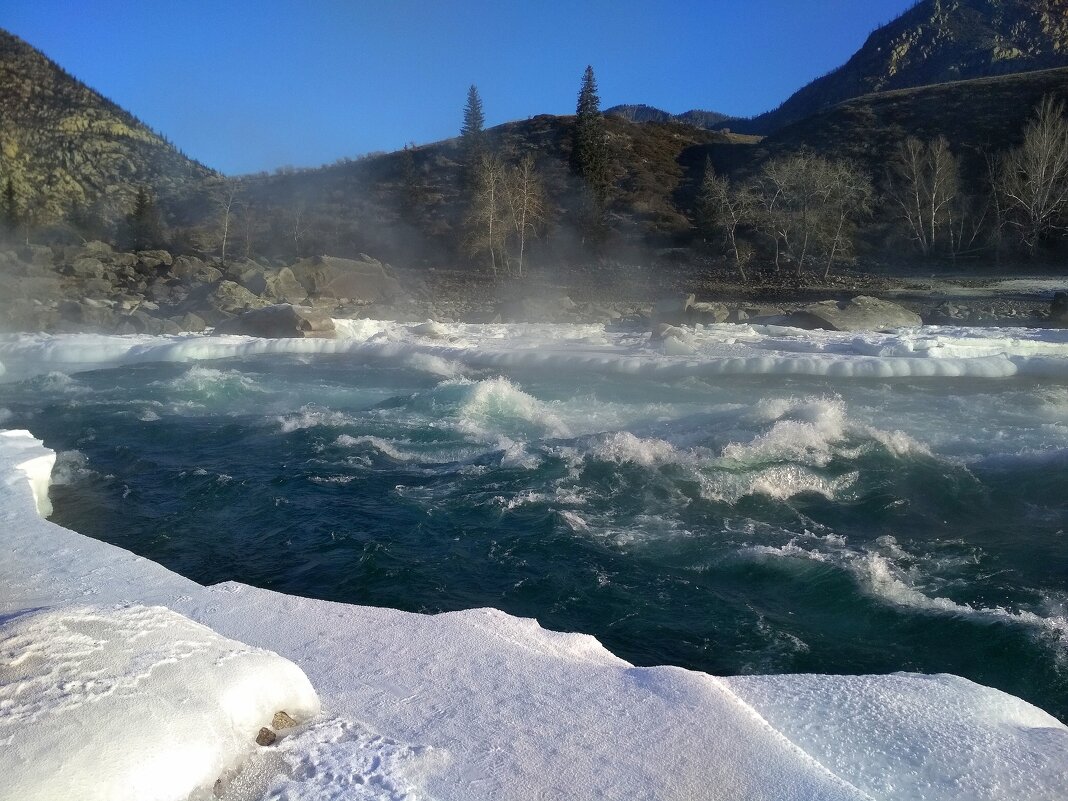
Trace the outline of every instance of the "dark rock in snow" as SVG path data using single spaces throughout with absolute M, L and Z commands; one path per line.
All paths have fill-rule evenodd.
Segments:
M 237 334 L 270 338 L 332 338 L 335 334 L 333 321 L 325 312 L 307 307 L 298 307 L 291 304 L 279 304 L 246 312 L 215 327 L 215 334 Z

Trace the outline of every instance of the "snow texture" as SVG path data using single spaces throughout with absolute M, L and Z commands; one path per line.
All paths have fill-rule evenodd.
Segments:
M 152 801 L 186 797 L 197 790 L 211 789 L 224 772 L 241 764 L 252 750 L 261 727 L 270 726 L 274 713 L 282 709 L 299 722 L 319 714 L 318 698 L 300 668 L 276 655 L 229 640 L 167 608 L 138 606 L 111 607 L 83 606 L 28 612 L 5 622 L 0 629 L 0 742 L 4 742 L 4 792 L 23 801 L 75 798 L 85 801 Z
M 325 713 L 223 775 L 217 792 L 229 799 L 594 799 L 947 799 L 1063 799 L 1068 780 L 1068 728 L 1026 702 L 956 677 L 902 674 L 864 677 L 774 676 L 723 679 L 672 667 L 637 668 L 614 656 L 590 636 L 546 631 L 535 622 L 487 609 L 428 616 L 286 596 L 233 583 L 204 588 L 124 551 L 61 528 L 39 517 L 34 493 L 47 485 L 50 453 L 26 431 L 0 434 L 0 620 L 55 629 L 62 622 L 122 604 L 134 615 L 168 615 L 152 606 L 164 606 L 235 640 L 278 652 L 300 666 L 322 698 Z M 74 733 L 50 759 L 75 766 L 85 744 Z M 28 679 L 40 687 L 25 697 L 30 706 L 48 698 L 47 678 L 27 668 Z M 162 655 L 183 648 L 158 631 L 148 651 Z M 152 756 L 166 762 L 184 745 L 182 739 L 167 739 Z M 52 797 L 76 797 L 86 777 L 71 769 L 66 790 Z M 195 638 L 242 653 L 242 647 L 195 628 Z M 0 751 L 0 768 L 8 778 L 16 771 L 10 746 Z M 161 781 L 142 797 L 184 797 Z M 0 798 L 26 797 L 5 781 Z M 10 727 L 3 731 L 8 745 L 21 735 Z M 63 649 L 46 633 L 41 647 Z M 136 726 L 116 736 L 129 743 Z M 44 607 L 52 611 L 25 617 L 26 611 Z M 176 625 L 175 640 L 190 638 Z

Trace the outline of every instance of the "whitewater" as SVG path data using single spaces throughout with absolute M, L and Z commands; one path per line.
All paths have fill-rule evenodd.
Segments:
M 337 320 L 337 339 L 261 339 L 233 336 L 8 335 L 0 341 L 0 486 L 0 736 L 5 798 L 392 798 L 1055 799 L 1068 781 L 1068 330 L 933 327 L 847 334 L 750 325 L 695 326 L 657 340 L 647 332 L 593 325 L 481 325 Z M 267 747 L 253 743 L 262 726 L 279 738 Z

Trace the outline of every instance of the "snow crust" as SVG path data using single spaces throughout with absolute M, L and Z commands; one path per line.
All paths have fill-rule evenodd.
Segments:
M 14 380 L 46 371 L 74 372 L 102 367 L 155 361 L 184 362 L 270 354 L 342 354 L 354 359 L 400 363 L 443 376 L 461 375 L 464 369 L 541 369 L 638 375 L 667 379 L 740 374 L 808 375 L 842 378 L 942 377 L 1001 378 L 1017 375 L 1068 378 L 1068 330 L 979 328 L 926 326 L 883 332 L 830 332 L 757 325 L 701 325 L 677 338 L 654 343 L 647 333 L 610 331 L 599 325 L 479 325 L 438 323 L 413 325 L 366 320 L 336 320 L 338 339 L 276 339 L 192 334 L 168 337 L 91 335 L 9 335 L 0 337 L 0 363 L 7 368 L 2 380 Z
M 22 801 L 77 798 L 83 801 L 153 801 L 187 797 L 196 790 L 210 790 L 225 772 L 238 766 L 255 747 L 256 734 L 281 710 L 300 722 L 320 713 L 317 696 L 299 667 L 277 655 L 227 639 L 163 606 L 68 607 L 23 613 L 0 627 L 0 741 L 4 741 L 4 790 Z
M 278 664 L 256 649 L 269 648 L 296 663 L 319 693 L 324 712 L 273 746 L 257 749 L 234 771 L 223 771 L 220 798 L 669 799 L 1062 799 L 1068 782 L 1068 728 L 1037 708 L 1005 694 L 953 676 L 776 676 L 720 678 L 672 667 L 637 668 L 613 655 L 590 636 L 545 631 L 536 622 L 485 609 L 431 616 L 296 598 L 232 583 L 203 588 L 147 560 L 56 526 L 39 516 L 34 487 L 49 466 L 48 451 L 27 432 L 5 432 L 0 444 L 0 637 L 27 640 L 24 648 L 5 646 L 0 671 L 23 670 L 24 677 L 13 683 L 3 672 L 2 693 L 23 691 L 26 706 L 47 704 L 57 688 L 92 685 L 94 678 L 77 667 L 68 682 L 54 682 L 24 659 L 31 646 L 60 656 L 77 639 L 69 628 L 85 618 L 118 632 L 137 619 L 152 623 L 143 639 L 119 636 L 96 652 L 107 662 L 110 650 L 157 666 L 123 698 L 130 711 L 114 715 L 117 760 L 136 746 L 137 717 L 167 706 L 140 694 L 154 684 L 180 714 L 180 699 L 202 692 L 163 681 L 183 663 L 163 658 L 198 646 L 213 670 L 245 678 L 259 668 L 234 669 L 245 659 L 272 676 Z M 99 761 L 76 731 L 41 758 L 37 779 L 59 782 L 51 797 L 79 797 L 77 782 L 100 780 Z M 1 700 L 0 771 L 13 776 L 25 726 L 8 723 L 6 701 Z M 295 673 L 280 683 L 281 701 L 257 679 L 262 709 L 303 699 L 313 711 L 313 696 Z M 140 752 L 167 763 L 186 745 L 185 738 L 168 738 Z M 160 781 L 139 797 L 184 798 L 189 793 Z M 106 718 L 115 692 L 83 707 Z M 0 798 L 27 797 L 4 781 Z M 46 778 L 46 763 L 65 765 Z M 209 773 L 227 760 L 216 753 Z M 87 780 L 78 760 L 96 771 Z

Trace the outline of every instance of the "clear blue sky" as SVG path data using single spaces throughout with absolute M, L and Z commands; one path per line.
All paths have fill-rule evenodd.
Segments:
M 457 134 L 468 85 L 478 85 L 489 125 L 543 113 L 572 114 L 582 72 L 588 63 L 595 67 L 603 108 L 620 103 L 648 103 L 677 113 L 694 107 L 747 116 L 772 108 L 805 83 L 846 61 L 872 30 L 914 4 L 914 0 L 694 0 L 687 2 L 500 0 L 304 0 L 186 0 L 2 0 L 0 26 L 30 42 L 77 77 L 161 131 L 188 154 L 225 173 L 236 174 L 287 165 L 312 166 L 363 153 L 437 141 Z

